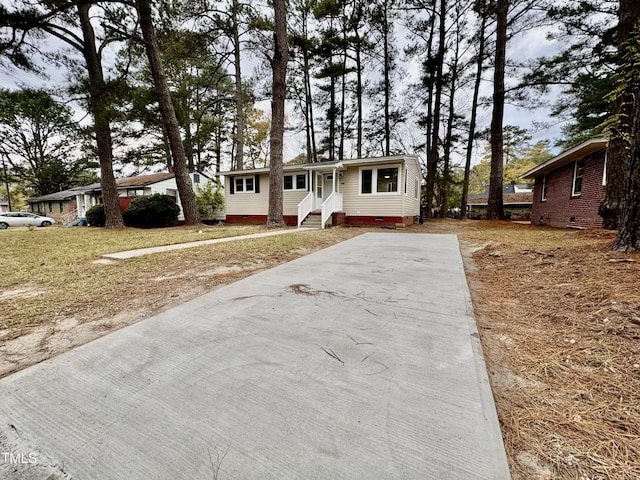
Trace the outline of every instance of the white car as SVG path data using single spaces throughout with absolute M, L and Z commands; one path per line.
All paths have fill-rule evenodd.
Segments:
M 9 227 L 32 226 L 38 226 L 45 227 L 50 226 L 57 222 L 52 218 L 26 212 L 5 212 L 0 214 L 0 229 L 5 229 Z

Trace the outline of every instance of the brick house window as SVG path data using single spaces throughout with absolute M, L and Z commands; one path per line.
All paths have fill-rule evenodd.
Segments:
M 541 198 L 541 201 L 546 201 L 547 199 L 547 178 L 546 174 L 542 176 Z
M 580 196 L 582 187 L 582 182 L 584 171 L 584 161 L 580 160 L 581 161 L 576 161 L 574 168 L 572 196 Z

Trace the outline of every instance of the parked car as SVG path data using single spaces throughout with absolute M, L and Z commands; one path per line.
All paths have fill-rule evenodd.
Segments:
M 0 214 L 0 229 L 5 229 L 9 227 L 32 226 L 38 226 L 45 227 L 50 226 L 57 222 L 52 218 L 26 212 L 5 212 Z

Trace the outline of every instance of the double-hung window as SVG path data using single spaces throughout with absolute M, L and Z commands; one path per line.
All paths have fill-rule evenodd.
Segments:
M 233 180 L 235 180 L 235 192 L 241 193 L 244 192 L 254 192 L 254 177 L 237 177 Z
M 546 174 L 542 176 L 541 195 L 541 201 L 546 201 L 547 199 L 547 178 Z
M 399 188 L 398 184 L 399 178 L 399 167 L 379 167 L 375 168 L 364 168 L 360 170 L 360 194 L 390 194 L 399 193 Z
M 584 171 L 584 161 L 580 160 L 575 162 L 573 179 L 572 196 L 580 196 L 582 188 L 582 183 Z
M 283 175 L 283 186 L 284 190 L 307 190 L 307 181 L 306 183 L 307 175 L 305 174 L 298 174 L 294 175 Z

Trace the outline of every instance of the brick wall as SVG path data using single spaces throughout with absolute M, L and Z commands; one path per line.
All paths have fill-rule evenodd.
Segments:
M 566 227 L 597 228 L 602 227 L 602 219 L 598 214 L 598 208 L 604 198 L 605 188 L 602 183 L 605 155 L 605 150 L 594 153 L 584 158 L 584 169 L 581 192 L 580 196 L 572 196 L 573 181 L 575 161 L 549 172 L 546 176 L 546 201 L 541 201 L 541 195 L 543 176 L 537 177 L 535 182 L 532 212 L 532 225 L 548 225 L 556 227 Z

